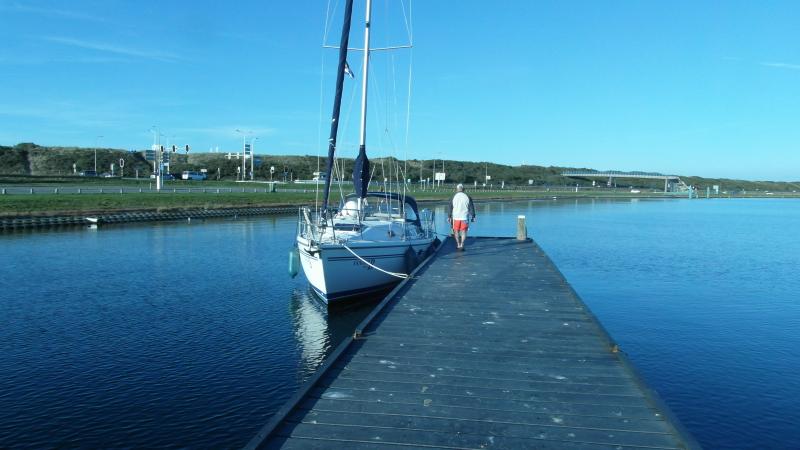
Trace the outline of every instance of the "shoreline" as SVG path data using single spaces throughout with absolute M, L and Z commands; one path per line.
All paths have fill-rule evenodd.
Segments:
M 54 196 L 49 194 L 0 196 L 0 231 L 59 226 L 78 226 L 91 224 L 86 218 L 91 217 L 101 224 L 153 221 L 170 221 L 197 218 L 207 218 L 283 214 L 294 213 L 298 208 L 315 203 L 313 193 L 294 195 L 294 199 L 288 199 L 286 193 L 237 193 L 220 198 L 214 194 L 143 194 L 149 202 L 137 202 L 142 194 L 91 194 Z M 476 203 L 535 200 L 544 201 L 583 199 L 686 199 L 686 194 L 604 192 L 542 191 L 532 192 L 518 191 L 496 192 L 473 191 L 468 192 Z M 450 191 L 412 193 L 420 205 L 444 204 L 451 195 Z M 800 195 L 762 195 L 737 195 L 711 196 L 707 199 L 733 198 L 787 198 L 800 199 Z M 76 199 L 84 205 L 75 208 L 61 207 L 53 204 L 53 197 L 64 201 L 61 206 L 74 205 Z M 15 210 L 8 207 L 16 198 L 21 208 Z M 693 199 L 706 199 L 704 195 Z

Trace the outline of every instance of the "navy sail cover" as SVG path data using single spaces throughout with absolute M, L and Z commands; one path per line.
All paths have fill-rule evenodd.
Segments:
M 359 198 L 365 198 L 366 196 L 370 179 L 370 162 L 366 155 L 365 146 L 360 146 L 358 155 L 354 163 L 353 174 L 353 183 L 355 192 Z

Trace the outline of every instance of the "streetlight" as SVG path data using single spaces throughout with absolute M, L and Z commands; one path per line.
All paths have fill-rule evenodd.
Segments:
M 251 154 L 250 152 L 251 158 L 251 159 L 250 180 L 253 181 L 254 173 L 254 161 L 255 163 L 254 156 L 254 149 L 255 141 L 259 138 L 257 137 L 253 137 L 251 141 L 251 148 L 250 146 Z
M 236 129 L 235 132 L 242 134 L 243 141 L 242 156 L 242 162 L 240 170 L 239 169 L 240 175 L 240 180 L 243 181 L 245 180 L 246 172 L 246 164 L 245 160 L 246 154 L 246 139 L 248 134 L 252 134 L 252 131 L 244 131 L 240 129 Z
M 433 181 L 432 185 L 430 186 L 432 191 L 435 188 L 436 184 L 436 159 L 433 159 L 432 162 L 433 165 L 432 174 L 431 180 Z
M 99 146 L 99 142 L 104 136 L 101 135 L 96 137 L 94 152 L 94 167 L 95 175 L 97 175 L 97 147 Z
M 444 184 L 446 180 L 445 162 L 444 158 L 443 160 L 442 158 L 442 174 L 443 172 L 442 179 L 442 184 Z

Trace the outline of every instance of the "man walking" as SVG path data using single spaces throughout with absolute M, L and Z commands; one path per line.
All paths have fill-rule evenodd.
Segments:
M 451 223 L 458 251 L 463 251 L 468 228 L 468 219 L 474 222 L 476 217 L 473 202 L 470 196 L 464 193 L 464 185 L 459 183 L 456 188 L 456 192 L 452 198 L 447 208 L 448 216 L 448 222 Z

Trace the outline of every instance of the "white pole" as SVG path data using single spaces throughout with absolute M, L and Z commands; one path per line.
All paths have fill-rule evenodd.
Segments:
M 104 137 L 102 136 L 97 136 L 97 137 L 94 150 L 94 167 L 95 175 L 97 175 L 97 148 L 99 145 L 99 141 Z
M 254 179 L 254 149 L 255 141 L 259 138 L 257 137 L 253 137 L 251 141 L 251 149 L 250 147 L 251 152 L 250 155 L 251 159 L 250 180 L 253 181 Z
M 159 132 L 157 136 L 157 140 L 156 147 L 157 145 L 156 156 L 156 160 L 158 168 L 156 176 L 156 188 L 159 193 L 163 185 L 163 171 L 164 167 L 163 162 L 163 152 L 161 148 L 160 141 L 161 133 Z
M 366 4 L 364 44 L 363 70 L 362 89 L 361 113 L 360 134 L 360 146 L 364 146 L 366 138 L 366 118 L 367 98 L 368 76 L 368 68 L 370 49 L 369 50 L 370 40 L 371 3 L 371 0 L 367 0 Z

